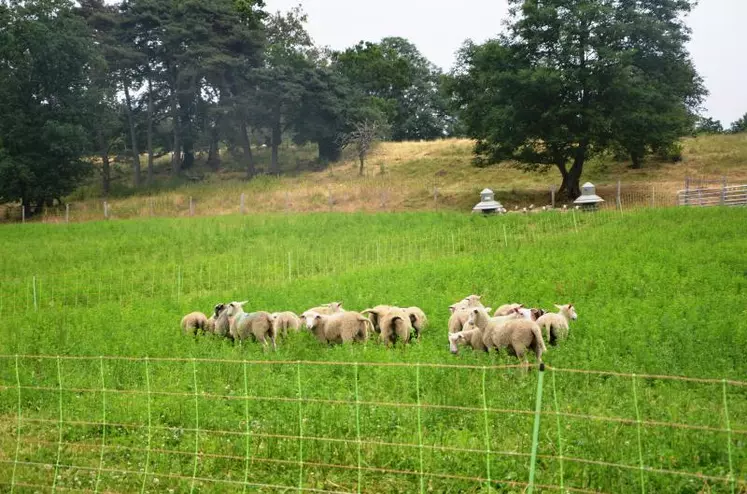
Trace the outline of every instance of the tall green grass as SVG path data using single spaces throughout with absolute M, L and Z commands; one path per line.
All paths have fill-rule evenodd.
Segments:
M 351 492 L 420 492 L 421 486 L 431 492 L 522 492 L 528 478 L 537 372 L 495 367 L 517 362 L 506 354 L 449 353 L 446 338 L 447 306 L 470 293 L 481 293 L 490 306 L 515 301 L 548 309 L 555 303 L 574 302 L 579 313 L 568 340 L 544 354 L 551 368 L 545 376 L 536 483 L 605 492 L 741 492 L 747 487 L 747 387 L 719 380 L 745 380 L 747 249 L 745 211 L 672 209 L 629 213 L 554 213 L 490 218 L 446 213 L 370 215 L 276 215 L 2 227 L 0 253 L 0 486 L 20 492 L 39 490 L 22 484 L 100 491 L 190 491 L 236 492 L 247 477 L 249 492 L 276 492 L 282 487 Z M 180 335 L 180 316 L 192 310 L 208 311 L 217 301 L 246 300 L 253 310 L 297 310 L 338 299 L 351 311 L 382 303 L 422 306 L 431 321 L 419 343 L 388 349 L 375 342 L 350 347 L 323 348 L 307 332 L 292 335 L 272 354 L 253 344 L 234 345 L 207 335 L 196 339 Z M 705 383 L 650 377 L 661 374 L 716 379 Z M 561 369 L 608 371 L 645 376 L 573 373 Z M 55 355 L 92 357 L 56 360 Z

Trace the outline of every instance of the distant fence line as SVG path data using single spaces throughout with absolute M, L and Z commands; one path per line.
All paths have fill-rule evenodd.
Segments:
M 406 477 L 419 481 L 421 494 L 425 492 L 426 479 L 463 482 L 490 491 L 503 484 L 527 490 L 550 489 L 562 492 L 603 492 L 591 485 L 572 485 L 581 479 L 564 471 L 563 465 L 576 465 L 636 473 L 642 493 L 647 491 L 647 477 L 682 478 L 720 485 L 734 493 L 747 488 L 743 464 L 734 462 L 734 444 L 747 438 L 747 430 L 733 427 L 728 405 L 740 399 L 747 381 L 639 374 L 536 366 L 535 408 L 502 409 L 491 406 L 485 383 L 488 375 L 517 370 L 517 365 L 463 365 L 455 364 L 240 360 L 98 356 L 0 355 L 0 393 L 8 393 L 4 402 L 15 407 L 15 416 L 8 416 L 7 455 L 0 455 L 0 463 L 12 468 L 0 482 L 12 491 L 17 487 L 99 493 L 103 474 L 118 473 L 114 491 L 109 484 L 105 492 L 127 492 L 136 483 L 144 486 L 161 478 L 179 482 L 178 487 L 225 484 L 232 487 L 285 489 L 305 492 L 358 494 L 367 488 L 362 472 L 397 478 Z M 647 451 L 641 442 L 641 432 L 659 428 L 722 434 L 723 476 L 688 469 L 651 466 L 645 459 L 672 455 L 672 451 Z M 644 381 L 710 387 L 723 414 L 723 425 L 647 419 L 640 414 Z M 615 414 L 601 415 L 568 411 L 556 385 L 579 374 L 605 379 L 612 377 L 629 387 L 635 418 Z M 564 454 L 565 437 L 577 438 L 571 420 L 635 428 L 638 438 L 636 464 Z M 484 424 L 483 444 L 470 447 L 450 444 L 447 438 L 424 438 L 421 413 L 438 411 L 472 413 Z M 450 372 L 475 371 L 473 383 L 482 381 L 482 392 L 477 391 L 473 404 L 432 403 L 420 398 L 431 389 L 423 372 L 428 369 Z M 362 398 L 359 389 L 359 368 L 388 370 L 403 367 L 413 372 L 416 401 L 410 395 L 384 401 Z M 404 416 L 417 413 L 417 442 L 364 436 L 359 414 L 379 407 Z M 330 399 L 315 397 L 300 378 L 314 369 L 328 365 L 347 370 L 354 385 L 347 387 L 349 398 Z M 249 393 L 247 370 L 268 367 L 285 367 L 299 379 L 278 396 L 256 396 Z M 296 404 L 297 423 L 291 420 L 283 431 L 251 429 L 249 406 L 259 402 Z M 312 406 L 346 406 L 355 412 L 351 427 L 355 437 L 329 436 L 313 428 L 325 418 L 314 415 Z M 236 429 L 214 429 L 199 416 L 220 400 L 246 403 L 246 411 L 232 410 L 244 420 Z M 463 455 L 483 460 L 483 472 L 437 471 L 435 465 L 423 463 L 423 451 Z M 420 452 L 419 468 L 395 468 L 361 459 L 374 448 L 397 448 L 397 454 L 407 455 L 407 450 Z M 243 393 L 209 392 L 212 375 L 204 365 L 234 368 L 233 374 L 244 376 Z M 111 401 L 119 395 L 147 400 L 147 418 L 125 423 L 111 418 L 117 407 Z M 179 382 L 192 391 L 168 391 L 153 385 L 155 366 L 163 364 L 191 368 L 170 368 L 170 375 L 184 376 Z M 188 411 L 180 424 L 163 422 L 160 413 L 149 405 L 159 397 L 168 397 Z M 294 467 L 300 472 L 292 484 L 277 484 L 277 477 L 265 478 L 266 472 L 250 471 L 250 463 Z M 501 460 L 517 457 L 529 462 L 527 479 L 503 478 L 495 471 Z M 62 365 L 88 365 L 92 387 L 66 384 Z M 158 434 L 194 434 L 194 448 L 180 449 L 150 440 Z M 513 435 L 531 435 L 531 442 L 505 451 L 491 448 L 494 435 Z M 240 454 L 227 447 L 214 452 L 204 450 L 206 441 L 230 438 L 246 439 Z M 63 413 L 73 396 L 95 407 L 89 420 Z M 491 419 L 520 416 L 532 419 L 530 430 L 504 430 Z M 211 477 L 203 460 L 225 460 L 236 478 Z M 46 417 L 30 409 L 40 394 L 48 395 L 59 416 Z M 141 385 L 107 382 L 115 364 L 132 367 L 126 372 Z M 151 456 L 187 458 L 182 474 L 172 468 L 158 471 L 158 460 Z M 282 443 L 289 449 L 280 459 L 253 446 L 258 443 Z M 558 463 L 560 472 L 543 483 L 535 480 L 540 461 L 547 468 Z M 320 487 L 307 477 L 307 468 L 326 468 L 325 480 L 335 480 Z M 326 448 L 303 448 L 318 443 L 348 447 L 353 450 L 332 459 Z M 144 468 L 131 467 L 129 456 L 135 452 L 146 456 Z M 144 444 L 122 444 L 118 439 L 127 430 Z M 57 374 L 42 376 L 38 371 L 45 361 L 55 365 Z M 38 458 L 34 449 L 56 450 L 55 460 Z M 89 473 L 73 485 L 70 474 L 78 471 Z M 102 435 L 99 443 L 84 438 Z M 345 472 L 357 472 L 357 478 L 345 476 Z
M 358 183 L 347 184 L 340 190 L 329 186 L 321 187 L 310 184 L 306 190 L 275 189 L 248 193 L 235 190 L 218 193 L 219 197 L 198 198 L 188 192 L 170 193 L 152 197 L 136 197 L 108 200 L 73 202 L 43 209 L 31 218 L 26 218 L 26 211 L 20 206 L 3 206 L 4 213 L 0 213 L 0 221 L 22 223 L 27 221 L 57 223 L 147 217 L 173 217 L 260 213 L 381 211 L 448 209 L 468 211 L 478 202 L 480 187 L 456 188 L 447 184 L 432 183 L 416 188 L 370 179 L 363 179 Z M 618 180 L 617 184 L 598 187 L 597 193 L 604 198 L 603 209 L 676 206 L 680 203 L 678 195 L 669 185 L 638 183 L 621 184 Z M 535 201 L 535 207 L 573 207 L 572 201 L 556 200 L 557 185 L 543 190 L 532 189 L 524 191 L 498 191 L 497 197 L 509 211 L 519 210 Z

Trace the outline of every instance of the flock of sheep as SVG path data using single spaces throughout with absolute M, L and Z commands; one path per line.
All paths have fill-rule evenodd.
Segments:
M 292 312 L 244 312 L 246 301 L 217 304 L 209 318 L 201 312 L 192 312 L 181 319 L 181 327 L 185 333 L 196 335 L 201 331 L 240 341 L 251 338 L 267 347 L 271 344 L 276 350 L 278 338 L 287 336 L 289 330 L 298 331 L 302 326 L 311 331 L 318 340 L 325 344 L 335 344 L 367 341 L 370 335 L 378 334 L 380 340 L 388 346 L 398 342 L 409 343 L 413 338 L 419 339 L 428 322 L 425 313 L 418 307 L 403 308 L 389 305 L 379 305 L 359 312 L 343 310 L 342 302 L 333 302 L 309 309 L 299 316 Z M 549 313 L 537 308 L 524 308 L 523 304 L 507 304 L 500 307 L 490 316 L 492 308 L 483 306 L 480 295 L 471 295 L 449 307 L 451 314 L 448 324 L 450 352 L 456 354 L 462 344 L 481 351 L 506 349 L 525 363 L 527 350 L 532 350 L 539 362 L 546 348 L 542 333 L 543 329 L 548 343 L 554 345 L 569 334 L 569 320 L 577 320 L 577 315 L 572 304 L 557 306 L 558 313 Z

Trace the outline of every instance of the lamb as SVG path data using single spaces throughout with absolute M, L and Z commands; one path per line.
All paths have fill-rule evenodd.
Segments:
M 542 354 L 546 349 L 539 325 L 535 322 L 520 318 L 500 320 L 488 318 L 488 313 L 478 307 L 470 310 L 468 322 L 468 327 L 474 326 L 482 330 L 483 342 L 488 350 L 492 348 L 500 349 L 505 347 L 527 365 L 526 351 L 529 347 L 535 354 L 538 361 L 542 362 Z
M 416 339 L 419 339 L 422 331 L 427 324 L 427 317 L 423 311 L 418 307 L 414 306 L 403 309 L 408 313 L 413 328 L 413 332 Z
M 278 335 L 282 334 L 283 338 L 287 337 L 288 329 L 298 331 L 301 325 L 301 320 L 295 313 L 288 311 L 284 311 L 286 312 L 272 313 L 271 316 L 273 323 L 275 334 Z
M 211 333 L 215 333 L 216 325 L 216 320 L 220 317 L 221 313 L 225 310 L 225 304 L 221 303 L 215 306 L 213 313 L 207 321 L 206 327 L 206 331 Z
M 384 305 L 378 305 L 374 307 L 363 311 L 361 313 L 368 316 L 372 324 L 373 330 L 378 333 L 381 331 L 379 323 L 380 320 L 383 315 L 394 308 L 394 306 Z
M 328 315 L 340 312 L 345 312 L 342 308 L 343 302 L 332 302 L 330 303 L 321 305 L 321 306 L 311 308 L 300 315 L 302 319 L 306 314 L 311 312 L 315 312 L 319 314 Z
M 546 313 L 543 309 L 531 308 L 530 309 L 524 308 L 519 308 L 518 311 L 525 319 L 533 321 L 537 321 L 540 317 Z
M 208 320 L 204 313 L 198 312 L 193 312 L 188 314 L 183 317 L 180 324 L 183 331 L 188 334 L 197 335 L 200 330 L 205 330 L 208 324 Z
M 413 329 L 409 313 L 404 309 L 396 307 L 392 307 L 389 311 L 385 312 L 379 319 L 381 341 L 388 345 L 396 343 L 397 339 L 405 343 L 410 341 L 411 333 Z
M 543 315 L 537 320 L 537 324 L 541 327 L 545 329 L 547 339 L 549 344 L 554 346 L 557 345 L 557 340 L 567 338 L 569 329 L 568 320 L 577 320 L 577 315 L 572 303 L 563 306 L 555 305 L 555 307 L 559 309 L 559 313 L 547 313 Z
M 231 337 L 235 340 L 244 340 L 251 336 L 262 343 L 264 347 L 268 346 L 267 339 L 270 339 L 274 350 L 277 350 L 276 341 L 276 334 L 273 327 L 271 315 L 263 311 L 248 313 L 243 312 L 243 307 L 247 302 L 231 302 L 226 309 L 226 314 L 230 320 L 229 331 Z
M 329 315 L 319 313 L 312 311 L 305 313 L 304 318 L 305 325 L 317 338 L 320 342 L 328 344 L 341 343 L 346 343 L 356 341 L 366 341 L 368 337 L 368 332 L 369 328 L 373 331 L 372 325 L 371 321 L 359 313 L 351 311 L 342 312 Z

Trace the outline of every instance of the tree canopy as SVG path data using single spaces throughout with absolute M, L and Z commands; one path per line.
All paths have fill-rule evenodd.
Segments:
M 579 180 L 585 161 L 592 155 L 613 146 L 624 148 L 630 155 L 634 166 L 639 166 L 646 154 L 666 147 L 692 128 L 695 112 L 705 92 L 685 48 L 689 32 L 681 19 L 692 7 L 688 0 L 511 0 L 511 17 L 506 35 L 479 45 L 467 43 L 461 51 L 452 87 L 455 99 L 469 136 L 476 139 L 476 162 L 483 166 L 510 159 L 526 170 L 554 165 L 562 175 L 561 191 L 573 198 L 580 193 Z

